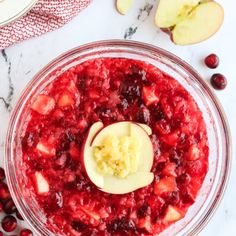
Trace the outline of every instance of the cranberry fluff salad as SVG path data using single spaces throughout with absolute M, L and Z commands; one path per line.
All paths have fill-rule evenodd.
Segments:
M 175 222 L 181 220 L 195 200 L 208 170 L 208 157 L 209 151 L 206 127 L 201 111 L 191 95 L 182 86 L 179 82 L 152 65 L 137 60 L 120 58 L 99 58 L 84 62 L 65 71 L 46 87 L 41 92 L 33 101 L 21 136 L 22 156 L 22 171 L 27 179 L 24 187 L 29 190 L 47 219 L 47 227 L 55 234 L 77 236 L 102 235 L 106 236 L 141 235 L 156 235 Z

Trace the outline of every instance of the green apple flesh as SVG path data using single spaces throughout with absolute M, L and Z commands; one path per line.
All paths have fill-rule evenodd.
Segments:
M 173 42 L 179 45 L 188 45 L 197 43 L 203 41 L 207 39 L 217 32 L 222 25 L 224 16 L 224 12 L 222 8 L 218 3 L 214 2 L 207 2 L 201 4 L 196 8 L 191 13 L 186 19 L 178 23 L 174 28 L 172 32 L 172 38 Z

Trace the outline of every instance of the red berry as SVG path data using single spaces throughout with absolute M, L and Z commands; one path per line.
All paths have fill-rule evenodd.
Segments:
M 6 216 L 3 218 L 1 223 L 3 230 L 7 232 L 11 232 L 15 230 L 17 226 L 17 221 L 15 217 L 10 215 L 11 216 Z
M 3 234 L 0 230 L 0 236 L 3 236 Z
M 23 229 L 22 231 L 21 229 L 20 236 L 33 236 L 33 234 L 31 230 L 27 229 Z
M 0 169 L 0 181 L 4 180 L 5 178 L 5 172 L 3 168 L 1 166 Z
M 211 54 L 209 55 L 205 58 L 205 62 L 206 66 L 212 69 L 216 68 L 217 66 L 218 68 L 219 63 L 219 59 L 217 55 L 215 54 Z
M 16 212 L 16 207 L 12 199 L 9 199 L 4 203 L 3 208 L 4 212 L 7 214 L 14 214 L 12 213 Z
M 17 209 L 16 214 L 16 216 L 18 219 L 23 221 L 24 220 L 20 213 L 19 213 Z
M 10 194 L 7 184 L 3 182 L 0 182 L 0 199 L 3 200 L 10 198 Z
M 214 86 L 212 87 L 218 90 L 223 90 L 227 85 L 227 80 L 224 75 L 217 73 L 218 74 L 213 74 L 210 81 L 211 81 L 211 85 Z

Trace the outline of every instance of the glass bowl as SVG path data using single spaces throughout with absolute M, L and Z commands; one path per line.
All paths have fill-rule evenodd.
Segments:
M 6 175 L 12 197 L 19 211 L 23 217 L 37 234 L 42 235 L 62 235 L 49 230 L 46 223 L 46 218 L 27 188 L 23 187 L 26 180 L 20 169 L 24 168 L 21 161 L 21 145 L 20 138 L 30 106 L 32 100 L 52 81 L 59 75 L 69 68 L 88 60 L 97 58 L 106 57 L 132 58 L 150 63 L 159 68 L 179 81 L 189 93 L 193 96 L 202 112 L 206 123 L 209 141 L 209 170 L 195 202 L 188 211 L 185 218 L 172 225 L 159 235 L 196 235 L 206 224 L 215 211 L 221 200 L 229 177 L 231 158 L 231 142 L 229 130 L 224 114 L 223 110 L 217 99 L 207 84 L 201 77 L 192 67 L 182 60 L 174 55 L 162 49 L 146 44 L 132 41 L 114 40 L 110 40 L 91 43 L 71 50 L 57 58 L 41 70 L 28 85 L 20 97 L 12 113 L 7 134 L 5 148 L 5 163 Z

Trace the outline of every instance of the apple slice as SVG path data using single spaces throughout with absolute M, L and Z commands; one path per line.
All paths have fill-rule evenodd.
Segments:
M 131 7 L 133 4 L 134 0 L 116 0 L 116 7 L 119 13 L 123 15 L 125 15 Z
M 85 170 L 88 176 L 93 183 L 104 192 L 115 194 L 123 194 L 128 193 L 148 185 L 153 181 L 154 177 L 153 173 L 149 173 L 152 167 L 153 161 L 153 146 L 148 134 L 151 134 L 151 128 L 144 124 L 140 124 L 132 122 L 122 121 L 124 122 L 119 122 L 103 127 L 103 123 L 99 122 L 92 125 L 89 131 L 81 152 Z M 94 157 L 94 148 L 104 147 L 104 141 L 111 135 L 119 138 L 128 137 L 137 137 L 141 145 L 139 149 L 140 153 L 135 172 L 128 172 L 129 174 L 124 177 L 119 177 L 115 175 L 109 175 L 101 173 L 97 168 L 97 163 Z M 115 150 L 120 150 L 116 148 L 117 143 L 114 143 Z M 115 158 L 123 158 L 116 154 Z M 112 149 L 113 143 L 112 143 L 108 150 Z M 124 145 L 129 145 L 126 141 Z M 102 155 L 98 157 L 103 158 Z M 113 155 L 111 159 L 113 162 Z M 104 153 L 102 151 L 101 155 Z
M 103 123 L 101 122 L 97 122 L 93 124 L 89 130 L 87 136 L 85 143 L 83 145 L 81 153 L 82 153 L 82 158 L 84 166 L 84 167 L 89 178 L 97 187 L 101 188 L 104 184 L 104 178 L 98 173 L 96 163 L 93 158 L 93 149 L 91 148 L 91 144 L 94 137 L 97 133 L 97 132 L 103 128 Z
M 136 123 L 143 128 L 147 133 L 149 136 L 152 134 L 152 130 L 148 125 L 140 123 Z
M 213 1 L 187 0 L 160 0 L 156 14 L 155 19 L 155 24 L 159 27 L 170 34 L 172 40 L 175 44 L 182 45 L 188 45 L 197 43 L 207 39 L 217 32 L 223 22 L 224 16 L 224 11 L 222 7 L 217 3 Z
M 118 178 L 113 176 L 106 176 L 104 179 L 104 184 L 102 188 L 100 189 L 104 192 L 105 192 L 113 194 L 125 194 L 133 191 L 146 186 L 150 184 L 153 181 L 154 177 L 153 173 L 149 172 L 137 172 L 133 174 L 132 174 L 127 177 L 123 179 Z
M 172 38 L 175 43 L 179 45 L 188 45 L 197 43 L 203 41 L 207 39 L 217 32 L 221 26 L 223 22 L 224 14 L 223 8 L 219 4 L 215 2 L 207 2 L 201 4 L 197 7 L 194 10 L 186 19 L 178 23 L 174 28 L 172 32 Z

